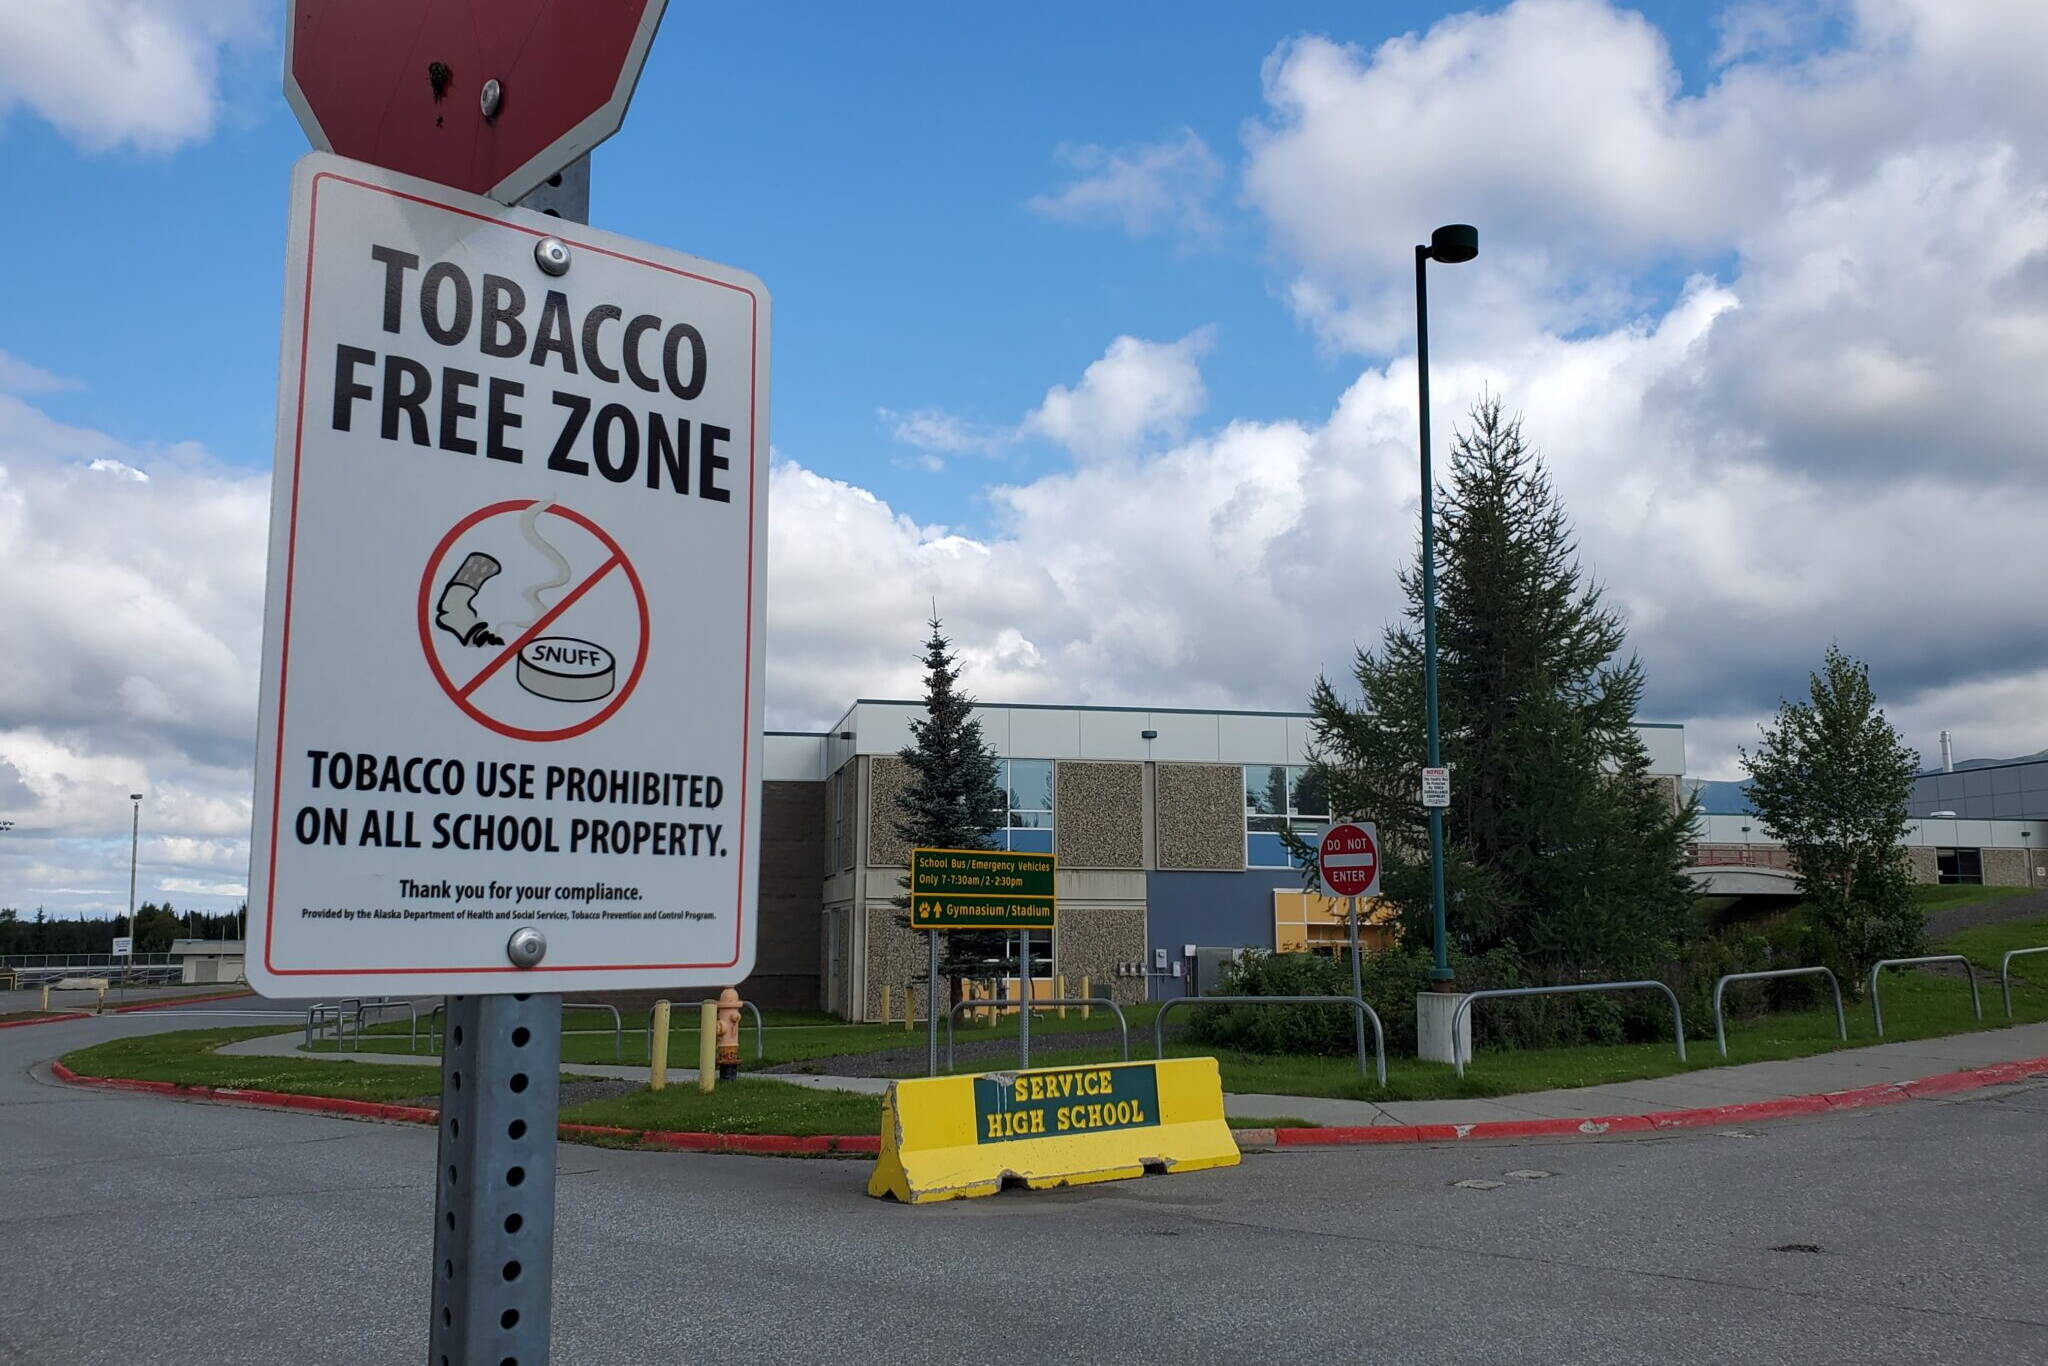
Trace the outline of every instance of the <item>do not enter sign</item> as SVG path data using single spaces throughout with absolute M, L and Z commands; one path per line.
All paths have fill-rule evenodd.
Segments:
M 1375 896 L 1379 894 L 1380 864 L 1376 828 L 1372 822 L 1346 823 L 1334 825 L 1322 839 L 1318 856 L 1320 877 L 1325 889 L 1332 894 L 1342 896 Z

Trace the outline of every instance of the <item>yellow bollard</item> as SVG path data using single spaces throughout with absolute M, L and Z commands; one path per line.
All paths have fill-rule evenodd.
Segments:
M 1092 999 L 1090 989 L 1091 984 L 1088 976 L 1084 975 L 1080 980 L 1080 998 L 1084 1000 Z M 1092 1007 L 1084 1005 L 1080 1009 L 1080 1015 L 1083 1020 L 1091 1018 Z
M 671 1007 L 667 1000 L 659 1000 L 654 1004 L 650 1064 L 650 1090 L 657 1091 L 664 1089 L 667 1083 L 667 1073 Z
M 50 994 L 50 987 L 46 983 L 41 990 L 41 1010 L 44 1014 L 49 1012 Z
M 716 1055 L 717 1001 L 708 997 L 700 1003 L 700 1034 L 698 1056 L 698 1089 L 700 1093 L 710 1094 L 716 1085 Z
M 1054 990 L 1056 999 L 1063 1000 L 1067 998 L 1066 979 L 1062 974 L 1054 978 Z M 1067 1015 L 1067 1008 L 1063 1005 L 1057 1008 L 1057 1018 L 1064 1020 Z

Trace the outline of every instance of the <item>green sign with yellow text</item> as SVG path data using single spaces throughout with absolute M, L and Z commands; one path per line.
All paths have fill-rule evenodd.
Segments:
M 1054 928 L 1056 855 L 989 850 L 916 849 L 911 854 L 910 927 L 917 930 L 991 929 L 1026 930 Z
M 1100 1067 L 1036 1071 L 974 1077 L 976 1144 L 1033 1138 L 1062 1137 L 1160 1124 L 1160 1110 L 1155 1070 L 1144 1067 Z

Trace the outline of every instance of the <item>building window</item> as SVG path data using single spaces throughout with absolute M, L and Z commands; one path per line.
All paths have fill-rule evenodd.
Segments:
M 853 771 L 851 764 L 831 779 L 832 820 L 829 845 L 829 871 L 836 872 L 850 865 L 846 843 L 846 822 L 849 792 Z
M 1953 848 L 1943 847 L 1936 850 L 1938 879 L 1941 884 L 1983 884 L 1981 850 L 1977 848 Z
M 1314 848 L 1330 822 L 1328 796 L 1311 768 L 1305 766 L 1253 765 L 1245 767 L 1246 861 L 1248 867 L 1301 867 L 1301 863 L 1289 857 L 1281 832 L 1288 829 Z
M 1006 794 L 1007 813 L 1006 828 L 998 837 L 1002 842 L 999 847 L 1015 851 L 1049 853 L 1053 851 L 1053 798 L 1054 764 L 1051 760 L 1012 759 L 1001 762 L 1001 778 Z

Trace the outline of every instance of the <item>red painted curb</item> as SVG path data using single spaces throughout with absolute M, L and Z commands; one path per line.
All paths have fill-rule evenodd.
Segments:
M 97 1014 L 108 1015 L 132 1013 L 174 1006 L 237 999 L 256 994 L 251 990 L 194 997 L 183 997 L 114 1007 Z M 97 1018 L 94 1011 L 65 1011 L 24 1020 L 0 1021 L 0 1029 L 38 1025 L 71 1020 Z
M 110 1014 L 126 1014 L 177 1006 L 243 998 L 257 994 L 250 990 L 233 991 L 202 996 L 169 998 L 162 1000 L 119 1006 L 104 1013 Z
M 1589 1137 L 1720 1126 L 1903 1103 L 1910 1100 L 1960 1093 L 2048 1073 L 2048 1056 L 1898 1082 L 1880 1083 L 1842 1091 L 1634 1115 L 1442 1124 L 1273 1129 L 1270 1143 L 1277 1147 L 1326 1147 L 1567 1137 Z M 563 1137 L 630 1138 L 637 1147 L 656 1150 L 780 1156 L 872 1156 L 880 1151 L 878 1135 L 799 1136 L 643 1130 L 562 1122 L 557 1131 Z M 52 1074 L 64 1083 L 395 1122 L 437 1124 L 437 1109 L 234 1088 L 219 1088 L 130 1079 L 78 1076 L 61 1062 L 53 1062 Z
M 91 1018 L 90 1014 L 83 1012 L 65 1012 L 38 1016 L 34 1018 L 8 1021 L 0 1021 L 0 1029 L 40 1025 L 68 1020 Z
M 440 1112 L 433 1108 L 238 1088 L 222 1088 L 133 1079 L 80 1076 L 59 1061 L 51 1064 L 52 1075 L 63 1083 L 278 1109 L 321 1113 L 342 1117 L 437 1125 Z M 637 1146 L 664 1150 L 784 1156 L 873 1155 L 879 1151 L 879 1136 L 858 1135 L 797 1136 L 642 1130 L 561 1122 L 557 1132 L 564 1137 L 610 1137 L 635 1139 Z
M 1303 1147 L 1499 1140 L 1554 1137 L 1603 1137 L 1608 1135 L 1719 1126 L 1902 1103 L 1906 1101 L 1970 1091 L 2048 1073 L 2048 1056 L 1898 1082 L 1880 1083 L 1842 1091 L 1646 1114 L 1579 1118 L 1564 1117 L 1465 1124 L 1390 1125 L 1344 1128 L 1285 1128 L 1273 1130 L 1274 1146 Z

